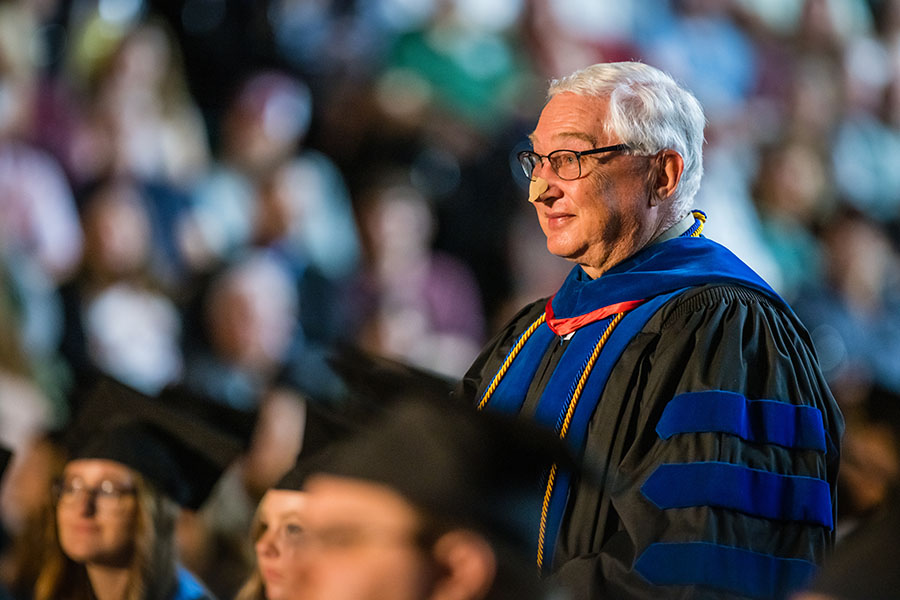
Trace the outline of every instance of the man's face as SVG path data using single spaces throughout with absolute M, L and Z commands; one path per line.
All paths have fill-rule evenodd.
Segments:
M 307 531 L 309 541 L 305 549 L 296 584 L 297 596 L 309 600 L 419 600 L 427 597 L 433 576 L 431 562 L 415 542 L 419 526 L 419 518 L 413 506 L 401 496 L 386 487 L 360 480 L 322 475 L 317 475 L 308 482 Z
M 656 232 L 655 211 L 651 205 L 650 157 L 613 152 L 581 157 L 581 177 L 574 180 L 560 180 L 546 160 L 534 170 L 534 176 L 544 178 L 550 186 L 534 203 L 540 224 L 547 238 L 547 247 L 550 252 L 582 265 L 590 276 L 597 277 L 609 268 L 631 255 L 648 243 Z M 608 110 L 608 99 L 578 95 L 566 92 L 556 95 L 546 104 L 531 138 L 535 152 L 545 155 L 560 149 L 584 151 L 599 147 L 628 142 L 628 140 L 614 139 L 602 129 Z

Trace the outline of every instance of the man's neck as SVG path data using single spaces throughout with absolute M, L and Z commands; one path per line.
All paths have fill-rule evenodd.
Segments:
M 695 221 L 693 214 L 689 212 L 687 215 L 680 219 L 673 225 L 666 228 L 648 242 L 640 246 L 629 254 L 624 256 L 618 257 L 613 256 L 607 257 L 607 263 L 610 263 L 608 267 L 602 268 L 594 267 L 589 264 L 584 263 L 580 263 L 583 270 L 592 280 L 602 276 L 603 273 L 614 265 L 626 259 L 647 247 L 680 236 L 689 230 Z
M 647 246 L 653 245 L 659 243 L 678 237 L 687 232 L 694 223 L 695 219 L 692 213 L 688 212 L 684 217 L 671 226 L 666 229 L 652 240 Z

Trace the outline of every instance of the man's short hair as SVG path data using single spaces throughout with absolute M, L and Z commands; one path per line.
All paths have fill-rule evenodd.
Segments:
M 640 62 L 597 63 L 564 77 L 550 81 L 547 98 L 566 92 L 609 99 L 609 120 L 604 124 L 608 132 L 631 146 L 635 154 L 653 154 L 664 149 L 673 149 L 684 159 L 684 172 L 673 198 L 675 211 L 680 214 L 689 209 L 698 190 L 703 172 L 702 150 L 705 119 L 701 106 L 693 94 L 677 84 L 671 76 L 660 70 Z

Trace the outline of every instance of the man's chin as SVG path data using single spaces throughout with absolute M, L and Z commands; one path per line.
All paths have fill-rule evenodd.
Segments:
M 571 262 L 581 263 L 584 256 L 584 249 L 573 250 L 571 246 L 566 244 L 554 244 L 548 237 L 547 246 L 548 253 Z

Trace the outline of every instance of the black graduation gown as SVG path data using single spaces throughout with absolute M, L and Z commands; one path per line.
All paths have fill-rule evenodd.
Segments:
M 599 483 L 572 481 L 550 572 L 576 598 L 728 598 L 784 596 L 799 584 L 766 580 L 765 573 L 768 558 L 789 559 L 781 565 L 820 563 L 833 542 L 833 528 L 810 522 L 765 518 L 732 509 L 706 505 L 660 509 L 642 491 L 642 486 L 660 465 L 699 462 L 724 462 L 760 470 L 827 481 L 832 520 L 836 501 L 835 487 L 843 420 L 819 368 L 809 336 L 797 318 L 762 294 L 742 286 L 727 284 L 692 288 L 664 304 L 630 342 L 614 366 L 588 426 L 584 458 L 604 475 Z M 826 447 L 821 451 L 761 443 L 723 432 L 686 433 L 662 439 L 655 429 L 667 404 L 679 394 L 708 390 L 734 391 L 752 400 L 770 399 L 789 404 L 812 406 L 821 411 Z M 546 298 L 524 307 L 483 350 L 457 388 L 455 394 L 476 403 L 519 335 L 545 310 Z M 737 572 L 717 572 L 717 566 L 687 552 L 680 567 L 674 554 L 663 555 L 661 569 L 675 572 L 676 585 L 652 583 L 635 568 L 635 561 L 659 542 L 701 542 L 689 548 L 732 547 L 749 551 Z M 568 342 L 561 339 L 547 350 L 531 383 L 520 415 L 532 416 L 541 393 Z

